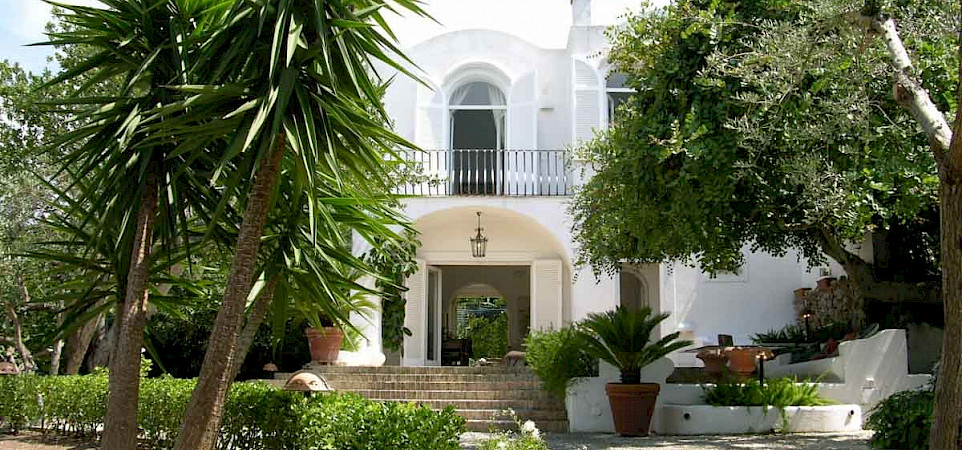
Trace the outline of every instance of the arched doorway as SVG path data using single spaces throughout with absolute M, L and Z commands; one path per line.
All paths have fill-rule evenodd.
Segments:
M 460 85 L 449 94 L 451 163 L 450 174 L 453 194 L 495 194 L 499 192 L 505 162 L 502 153 L 505 147 L 507 103 L 505 94 L 496 85 L 483 81 L 471 81 Z
M 620 301 L 621 306 L 633 311 L 637 311 L 643 307 L 649 306 L 647 296 L 647 283 L 643 276 L 636 270 L 630 267 L 626 266 L 621 268 L 619 275 Z

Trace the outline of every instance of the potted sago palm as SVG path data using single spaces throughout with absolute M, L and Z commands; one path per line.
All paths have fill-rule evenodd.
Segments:
M 347 286 L 340 286 L 325 293 L 317 292 L 298 292 L 293 296 L 295 309 L 307 320 L 308 326 L 305 331 L 308 341 L 312 363 L 332 364 L 337 360 L 341 349 L 355 350 L 360 336 L 359 332 L 350 321 L 351 314 L 355 313 L 369 319 L 370 312 L 377 306 L 370 300 L 369 292 L 349 289 L 360 285 L 354 284 Z M 346 279 L 353 281 L 359 278 L 352 271 Z
M 613 311 L 590 314 L 578 325 L 587 353 L 614 366 L 621 371 L 621 383 L 607 383 L 606 389 L 613 417 L 616 432 L 625 436 L 647 436 L 660 387 L 658 383 L 641 383 L 641 372 L 643 368 L 672 352 L 691 345 L 690 341 L 678 340 L 679 332 L 671 333 L 655 342 L 651 342 L 651 333 L 669 314 L 653 315 L 650 307 L 633 311 L 623 307 L 619 307 Z

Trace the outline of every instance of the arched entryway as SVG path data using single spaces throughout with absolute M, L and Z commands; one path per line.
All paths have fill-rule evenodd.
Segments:
M 475 206 L 444 209 L 416 218 L 415 223 L 422 245 L 419 250 L 418 271 L 408 279 L 407 307 L 405 323 L 413 335 L 405 340 L 402 365 L 441 365 L 441 349 L 446 339 L 457 338 L 455 301 L 459 298 L 483 298 L 496 292 L 504 302 L 507 339 L 505 350 L 520 350 L 529 329 L 557 328 L 563 325 L 570 310 L 571 273 L 567 253 L 550 231 L 535 220 L 517 212 L 505 209 Z M 478 211 L 482 212 L 481 220 L 484 234 L 488 239 L 487 251 L 483 257 L 473 257 L 469 238 L 476 232 Z

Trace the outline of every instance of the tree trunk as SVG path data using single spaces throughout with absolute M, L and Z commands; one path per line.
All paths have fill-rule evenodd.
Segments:
M 51 362 L 49 374 L 53 376 L 59 375 L 60 362 L 64 345 L 63 339 L 59 339 L 54 342 L 52 354 L 51 355 Z M 58 312 L 56 322 L 59 329 L 63 324 L 63 312 Z M 58 306 L 57 311 L 62 310 L 63 303 L 61 302 Z
M 269 310 L 273 300 L 274 292 L 279 276 L 276 275 L 271 278 L 255 300 L 247 319 L 247 321 L 239 337 L 235 356 L 232 362 L 232 368 L 230 372 L 230 379 L 232 380 L 236 378 L 249 351 L 258 330 Z
M 73 332 L 67 339 L 67 353 L 64 372 L 65 375 L 74 375 L 78 374 L 98 325 L 100 319 L 99 315 L 91 319 L 82 327 Z
M 815 235 L 816 241 L 820 243 L 822 251 L 841 265 L 845 271 L 849 279 L 855 286 L 860 296 L 871 291 L 871 287 L 876 283 L 874 272 L 872 265 L 866 262 L 859 256 L 845 249 L 843 245 L 836 239 L 834 234 L 829 230 L 820 227 L 812 230 Z
M 97 367 L 109 367 L 111 359 L 116 346 L 116 338 L 120 325 L 120 321 L 119 317 L 108 327 L 105 319 L 102 315 L 96 323 L 96 344 L 88 361 L 88 369 L 91 371 Z
M 942 256 L 942 295 L 945 324 L 941 366 L 938 376 L 933 422 L 929 445 L 931 450 L 957 450 L 962 448 L 962 344 L 962 137 L 962 109 L 957 109 L 954 129 L 950 128 L 944 114 L 936 107 L 916 76 L 915 69 L 903 44 L 893 19 L 862 18 L 873 31 L 882 36 L 896 72 L 896 101 L 908 110 L 926 133 L 933 154 L 938 165 L 940 180 L 941 244 Z M 958 99 L 962 102 L 962 88 L 957 91 Z M 962 58 L 958 72 L 962 75 Z
M 268 211 L 270 195 L 276 182 L 286 145 L 285 137 L 278 134 L 273 150 L 257 171 L 240 228 L 230 274 L 220 309 L 216 317 L 199 378 L 186 412 L 175 447 L 176 450 L 213 450 L 216 443 L 227 392 L 229 388 L 238 341 L 238 336 L 244 317 L 247 297 L 251 289 L 261 239 Z
M 154 224 L 158 205 L 158 180 L 155 170 L 152 166 L 148 170 L 147 180 L 141 195 L 124 300 L 120 308 L 120 327 L 117 334 L 117 345 L 110 363 L 108 404 L 101 448 L 107 450 L 128 450 L 137 448 L 137 409 L 140 379 L 141 353 L 148 301 L 149 266 Z
M 16 301 L 11 301 L 6 303 L 6 312 L 8 317 L 12 324 L 14 336 L 13 337 L 15 347 L 21 358 L 23 365 L 23 372 L 30 373 L 36 371 L 36 366 L 32 354 L 26 346 L 23 340 L 22 330 L 22 326 L 17 313 L 17 305 Z M 16 278 L 24 303 L 29 302 L 29 295 L 22 275 L 18 274 Z
M 962 449 L 962 368 L 962 228 L 962 183 L 949 183 L 943 182 L 940 190 L 942 235 L 942 274 L 943 280 L 942 295 L 945 325 L 940 370 L 938 376 L 933 424 L 930 437 L 930 450 L 951 450 Z

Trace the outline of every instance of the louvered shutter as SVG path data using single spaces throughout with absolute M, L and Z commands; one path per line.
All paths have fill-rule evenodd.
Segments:
M 508 97 L 506 148 L 507 152 L 502 152 L 505 180 L 501 183 L 506 194 L 513 195 L 535 193 L 537 176 L 536 154 L 538 129 L 537 120 L 538 113 L 536 89 L 537 84 L 535 73 L 531 72 L 521 77 L 513 84 Z
M 402 365 L 409 366 L 420 366 L 425 364 L 426 353 L 425 349 L 426 339 L 426 327 L 427 271 L 425 260 L 416 259 L 418 270 L 407 279 L 406 285 L 408 289 L 405 293 L 405 327 L 411 330 L 412 335 L 404 338 Z
M 584 62 L 573 60 L 574 110 L 573 139 L 575 144 L 593 139 L 596 130 L 601 128 L 603 122 L 604 90 L 600 79 L 593 68 Z
M 532 266 L 531 287 L 531 319 L 533 330 L 559 329 L 563 324 L 562 290 L 563 274 L 562 261 L 557 259 L 551 260 L 535 260 Z

